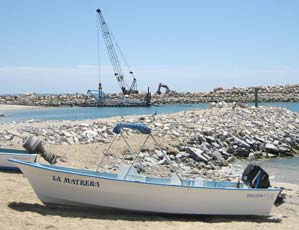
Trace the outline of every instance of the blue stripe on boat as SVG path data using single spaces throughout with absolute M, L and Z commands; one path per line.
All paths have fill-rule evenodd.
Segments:
M 202 187 L 198 186 L 189 186 L 169 184 L 161 183 L 161 180 L 168 180 L 170 179 L 161 178 L 151 178 L 147 177 L 148 181 L 144 182 L 138 182 L 134 181 L 117 179 L 117 174 L 108 173 L 104 172 L 98 172 L 87 170 L 82 169 L 68 168 L 59 166 L 55 166 L 42 164 L 29 162 L 13 159 L 8 159 L 8 161 L 19 164 L 21 164 L 36 168 L 38 168 L 50 171 L 55 171 L 57 172 L 69 174 L 82 176 L 86 176 L 90 177 L 95 178 L 118 181 L 130 183 L 147 184 L 153 185 L 168 186 L 187 188 L 192 188 L 211 189 L 234 190 L 240 190 L 263 191 L 270 191 L 268 190 L 277 191 L 281 191 L 281 189 L 279 188 L 269 188 L 265 189 L 261 188 L 234 188 L 228 187 L 230 188 L 224 187 L 210 187 L 206 186 Z M 218 183 L 226 183 L 223 181 L 211 181 L 213 184 Z M 158 183 L 154 183 L 155 179 L 156 179 Z M 194 180 L 190 180 L 188 181 L 192 181 Z

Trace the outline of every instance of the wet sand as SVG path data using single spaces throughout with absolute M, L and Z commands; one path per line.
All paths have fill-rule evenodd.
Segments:
M 38 106 L 34 106 L 18 105 L 8 105 L 0 104 L 0 112 L 3 113 L 6 111 L 22 110 L 35 109 L 39 109 L 44 107 Z

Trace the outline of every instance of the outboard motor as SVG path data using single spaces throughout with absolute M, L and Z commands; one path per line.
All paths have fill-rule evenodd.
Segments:
M 259 165 L 249 164 L 245 169 L 242 175 L 242 180 L 248 187 L 255 188 L 266 188 L 271 187 L 269 179 L 269 176 Z
M 267 188 L 271 187 L 269 179 L 269 176 L 259 165 L 249 164 L 245 169 L 242 175 L 242 180 L 248 187 L 255 188 Z M 280 188 L 281 190 L 276 199 L 274 203 L 277 207 L 278 206 L 284 203 L 284 200 L 286 196 L 282 193 L 283 189 L 284 188 Z
M 51 164 L 55 164 L 57 160 L 57 157 L 55 156 L 56 155 L 45 150 L 44 146 L 42 145 L 42 141 L 36 137 L 34 136 L 29 136 L 25 141 L 23 145 L 24 148 L 30 153 L 37 153 L 41 155 L 45 160 Z

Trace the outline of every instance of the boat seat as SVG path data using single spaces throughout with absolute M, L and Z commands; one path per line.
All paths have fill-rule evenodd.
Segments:
M 120 165 L 119 167 L 117 179 L 119 179 L 123 180 L 126 174 L 130 167 L 129 165 Z M 132 167 L 130 171 L 134 170 L 136 170 Z
M 146 181 L 146 176 L 141 175 L 137 174 L 136 176 L 136 174 L 132 175 L 134 174 L 129 174 L 126 179 L 127 180 L 131 181 L 144 182 Z
M 137 173 L 136 169 L 133 167 L 132 166 L 126 178 L 126 180 L 142 182 L 145 182 L 146 180 L 146 176 L 141 175 Z M 118 176 L 117 179 L 124 180 L 125 178 L 125 176 L 130 167 L 129 165 L 121 165 L 119 168 Z
M 201 179 L 195 179 L 193 185 L 195 187 L 204 187 L 205 185 L 205 180 Z
M 170 184 L 175 185 L 181 185 L 182 184 L 181 181 L 177 175 L 178 174 L 172 173 L 171 172 L 170 183 Z
M 202 179 L 195 179 L 192 185 L 192 186 L 199 187 L 207 187 L 224 188 L 237 188 L 237 182 L 223 181 L 210 181 Z M 239 188 L 248 188 L 242 183 L 240 183 Z

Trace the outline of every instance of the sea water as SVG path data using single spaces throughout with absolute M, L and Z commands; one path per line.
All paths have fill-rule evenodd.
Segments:
M 195 109 L 206 109 L 209 104 L 202 103 L 198 104 L 179 104 L 165 105 L 146 107 L 129 108 L 121 107 L 123 108 L 111 107 L 100 108 L 94 107 L 71 107 L 51 108 L 33 109 L 14 111 L 8 111 L 4 112 L 5 116 L 0 118 L 0 123 L 5 123 L 13 121 L 40 120 L 78 120 L 89 119 L 104 118 L 118 116 L 136 115 L 157 114 L 171 113 Z M 294 158 L 277 158 L 255 162 L 259 164 L 273 177 L 274 181 L 299 184 L 299 156 Z M 286 108 L 295 112 L 299 112 L 299 103 L 260 103 L 261 106 L 273 106 Z M 245 168 L 248 163 L 247 161 L 238 166 L 238 169 Z M 253 105 L 251 102 L 249 105 Z M 237 172 L 241 174 L 241 171 Z
M 3 112 L 5 117 L 0 118 L 0 122 L 5 123 L 13 121 L 40 120 L 77 120 L 92 119 L 113 117 L 117 116 L 140 115 L 157 114 L 172 113 L 194 109 L 206 109 L 209 105 L 205 103 L 201 103 L 199 104 L 178 104 L 164 105 L 145 107 L 80 107 L 65 107 L 51 108 L 33 109 Z
M 208 104 L 204 103 L 200 103 L 198 104 L 178 104 L 164 105 L 145 107 L 104 107 L 100 108 L 96 107 L 68 107 L 48 108 L 21 110 L 9 111 L 3 112 L 5 117 L 0 118 L 0 123 L 5 123 L 13 121 L 40 120 L 79 120 L 90 119 L 105 118 L 117 116 L 138 115 L 159 114 L 168 113 L 172 113 L 194 109 L 204 109 L 208 108 Z M 260 103 L 261 106 L 273 106 L 286 108 L 290 110 L 295 112 L 299 112 L 299 103 Z M 249 105 L 253 105 L 251 102 Z
M 269 175 L 270 177 L 270 181 L 280 182 L 284 183 L 288 183 L 299 184 L 299 157 L 285 158 L 280 157 L 282 158 L 276 158 L 259 160 L 251 162 L 251 163 L 260 165 Z M 241 175 L 242 172 L 248 164 L 250 162 L 246 161 L 239 161 L 234 164 L 235 170 L 233 170 L 235 175 L 236 174 Z

